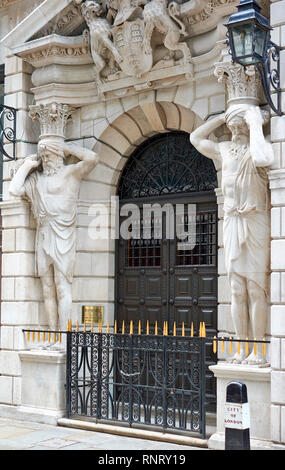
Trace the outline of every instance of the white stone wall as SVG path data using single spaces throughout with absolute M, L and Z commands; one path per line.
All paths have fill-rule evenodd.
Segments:
M 38 279 L 34 278 L 34 249 L 35 223 L 28 204 L 21 200 L 11 200 L 8 193 L 9 183 L 15 169 L 15 162 L 8 162 L 3 164 L 3 201 L 1 210 L 3 231 L 2 232 L 2 289 L 0 353 L 0 388 L 1 392 L 0 403 L 16 405 L 20 403 L 20 397 L 21 373 L 18 352 L 25 347 L 22 328 L 29 325 L 36 327 L 39 323 L 39 302 L 41 298 L 41 291 Z M 18 159 L 22 158 L 31 153 L 35 153 L 39 132 L 38 126 L 33 123 L 28 115 L 28 107 L 32 103 L 33 95 L 30 91 L 32 67 L 15 56 L 5 58 L 5 96 L 4 103 L 18 109 L 17 118 L 17 135 L 16 154 Z M 12 153 L 12 144 L 6 144 L 6 150 Z
M 72 320 L 74 325 L 81 317 L 81 306 L 88 303 L 104 305 L 105 309 L 104 321 L 112 323 L 114 318 L 115 240 L 92 240 L 88 231 L 92 218 L 92 206 L 99 200 L 105 202 L 109 211 L 109 198 L 115 195 L 120 175 L 128 157 L 139 144 L 156 133 L 174 130 L 192 131 L 212 114 L 221 113 L 225 107 L 225 89 L 213 75 L 214 63 L 218 60 L 219 50 L 210 57 L 199 57 L 195 64 L 195 82 L 163 87 L 157 89 L 83 106 L 73 113 L 73 119 L 66 129 L 67 141 L 74 141 L 99 153 L 101 161 L 94 170 L 82 183 L 78 205 L 77 242 L 76 263 L 73 284 L 73 305 Z M 11 199 L 8 193 L 9 182 L 16 166 L 13 162 L 4 164 L 4 201 L 2 205 L 3 229 L 2 314 L 0 362 L 0 403 L 7 405 L 20 405 L 21 366 L 18 352 L 26 347 L 22 327 L 35 327 L 47 325 L 43 310 L 40 281 L 34 275 L 34 248 L 35 222 L 31 214 L 29 204 L 21 200 Z M 28 116 L 29 105 L 33 103 L 31 76 L 33 68 L 15 56 L 8 56 L 6 60 L 5 103 L 18 109 L 17 145 L 16 154 L 18 159 L 36 152 L 40 126 Z M 218 296 L 218 329 L 221 335 L 233 335 L 233 326 L 231 322 L 229 288 L 224 266 L 222 233 L 223 199 L 219 188 L 216 192 L 219 211 Z M 221 173 L 217 167 L 219 183 Z
M 100 156 L 100 162 L 90 175 L 82 182 L 78 206 L 77 239 L 77 248 L 73 287 L 73 303 L 72 320 L 73 324 L 81 320 L 81 306 L 88 303 L 104 305 L 105 309 L 104 324 L 109 320 L 112 326 L 114 318 L 115 272 L 115 240 L 93 240 L 89 235 L 89 227 L 92 220 L 92 205 L 100 200 L 110 208 L 110 197 L 116 195 L 118 181 L 122 170 L 129 156 L 139 144 L 156 133 L 177 130 L 190 132 L 211 114 L 219 113 L 224 110 L 225 103 L 224 86 L 218 83 L 213 75 L 201 71 L 196 83 L 192 83 L 153 90 L 82 107 L 73 113 L 73 119 L 66 129 L 66 140 L 76 142 L 83 146 L 94 149 Z M 34 328 L 46 326 L 47 322 L 44 314 L 40 281 L 34 275 L 34 250 L 35 222 L 31 213 L 29 204 L 19 199 L 11 199 L 8 193 L 9 184 L 17 163 L 4 163 L 4 201 L 2 205 L 3 231 L 2 310 L 1 344 L 0 357 L 0 403 L 7 405 L 19 405 L 21 401 L 21 365 L 18 352 L 27 347 L 22 331 L 26 327 Z M 36 152 L 36 146 L 39 135 L 39 125 L 28 117 L 28 109 L 33 100 L 31 89 L 31 79 L 32 67 L 15 57 L 6 58 L 5 103 L 19 109 L 18 115 L 17 136 L 20 140 L 17 144 L 16 154 L 19 159 Z M 219 275 L 219 327 L 222 331 L 231 332 L 226 313 L 229 307 L 227 280 L 223 268 L 221 224 L 219 222 Z M 218 202 L 223 203 L 218 193 Z M 219 215 L 223 212 L 219 204 Z M 107 223 L 111 226 L 111 220 Z
M 271 201 L 272 208 L 271 211 L 271 267 L 272 271 L 271 278 L 271 358 L 272 373 L 271 392 L 272 409 L 271 417 L 272 439 L 277 443 L 285 443 L 285 115 L 279 116 L 273 115 L 271 119 L 271 137 L 273 144 L 276 157 L 274 167 L 270 175 Z M 271 1 L 271 25 L 273 29 L 271 37 L 274 42 L 281 46 L 281 77 L 282 99 L 282 110 L 284 113 L 285 107 L 285 0 L 279 1 Z

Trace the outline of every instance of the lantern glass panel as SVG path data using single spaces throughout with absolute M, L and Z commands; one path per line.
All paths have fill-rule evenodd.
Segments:
M 236 26 L 232 29 L 232 36 L 235 55 L 235 59 L 239 62 L 246 65 L 254 62 L 253 55 L 253 25 L 250 23 L 245 24 L 244 22 L 243 24 Z
M 265 48 L 267 40 L 267 31 L 259 27 L 256 27 L 255 34 L 255 53 L 259 55 L 262 59 L 264 56 Z

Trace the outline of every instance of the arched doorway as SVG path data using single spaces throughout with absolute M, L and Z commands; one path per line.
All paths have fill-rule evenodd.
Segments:
M 163 324 L 167 320 L 169 331 L 172 331 L 175 322 L 177 334 L 181 334 L 182 326 L 188 336 L 193 322 L 194 334 L 198 335 L 200 323 L 205 322 L 207 335 L 214 336 L 217 331 L 217 204 L 214 190 L 217 186 L 217 177 L 213 162 L 200 154 L 191 144 L 187 133 L 176 131 L 156 135 L 147 140 L 131 155 L 122 172 L 118 187 L 118 193 L 120 201 L 120 228 L 124 222 L 128 226 L 129 238 L 122 232 L 116 248 L 116 297 L 115 316 L 120 330 L 123 321 L 128 324 L 133 321 L 136 326 L 140 320 L 143 333 L 149 321 L 149 332 L 154 332 L 156 321 L 158 334 L 162 333 Z M 206 390 L 209 401 L 215 398 L 215 387 L 214 380 L 206 380 Z M 177 233 L 179 225 L 189 235 L 182 242 Z M 215 362 L 210 345 L 206 355 L 209 364 Z M 193 244 L 193 223 L 196 231 L 196 238 Z M 158 212 L 148 210 L 156 204 Z M 174 237 L 171 229 L 170 224 L 174 229 Z M 131 219 L 129 213 L 134 210 Z

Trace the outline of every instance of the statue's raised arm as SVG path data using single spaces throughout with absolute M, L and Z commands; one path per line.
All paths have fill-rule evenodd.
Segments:
M 203 155 L 211 159 L 220 160 L 221 156 L 220 147 L 218 143 L 213 141 L 210 136 L 215 130 L 225 123 L 225 116 L 226 115 L 222 114 L 217 116 L 203 124 L 190 134 L 190 140 L 193 146 Z
M 247 110 L 244 116 L 244 119 L 247 124 L 249 129 L 250 141 L 250 150 L 251 156 L 255 166 L 260 167 L 267 167 L 271 166 L 274 160 L 274 156 L 272 144 L 266 141 L 263 131 L 263 126 L 267 118 L 269 117 L 267 112 L 262 113 L 262 112 L 258 106 L 254 106 Z

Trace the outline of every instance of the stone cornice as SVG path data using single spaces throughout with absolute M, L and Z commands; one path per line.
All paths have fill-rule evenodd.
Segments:
M 1 44 L 8 48 L 12 48 L 12 47 L 27 41 L 33 36 L 46 24 L 51 20 L 73 1 L 71 0 L 45 0 L 29 15 L 22 21 L 11 31 L 1 40 Z
M 52 35 L 37 39 L 22 44 L 12 49 L 13 53 L 26 61 L 35 67 L 38 68 L 52 64 L 77 65 L 94 64 L 87 45 L 82 36 L 68 37 L 52 34 Z

